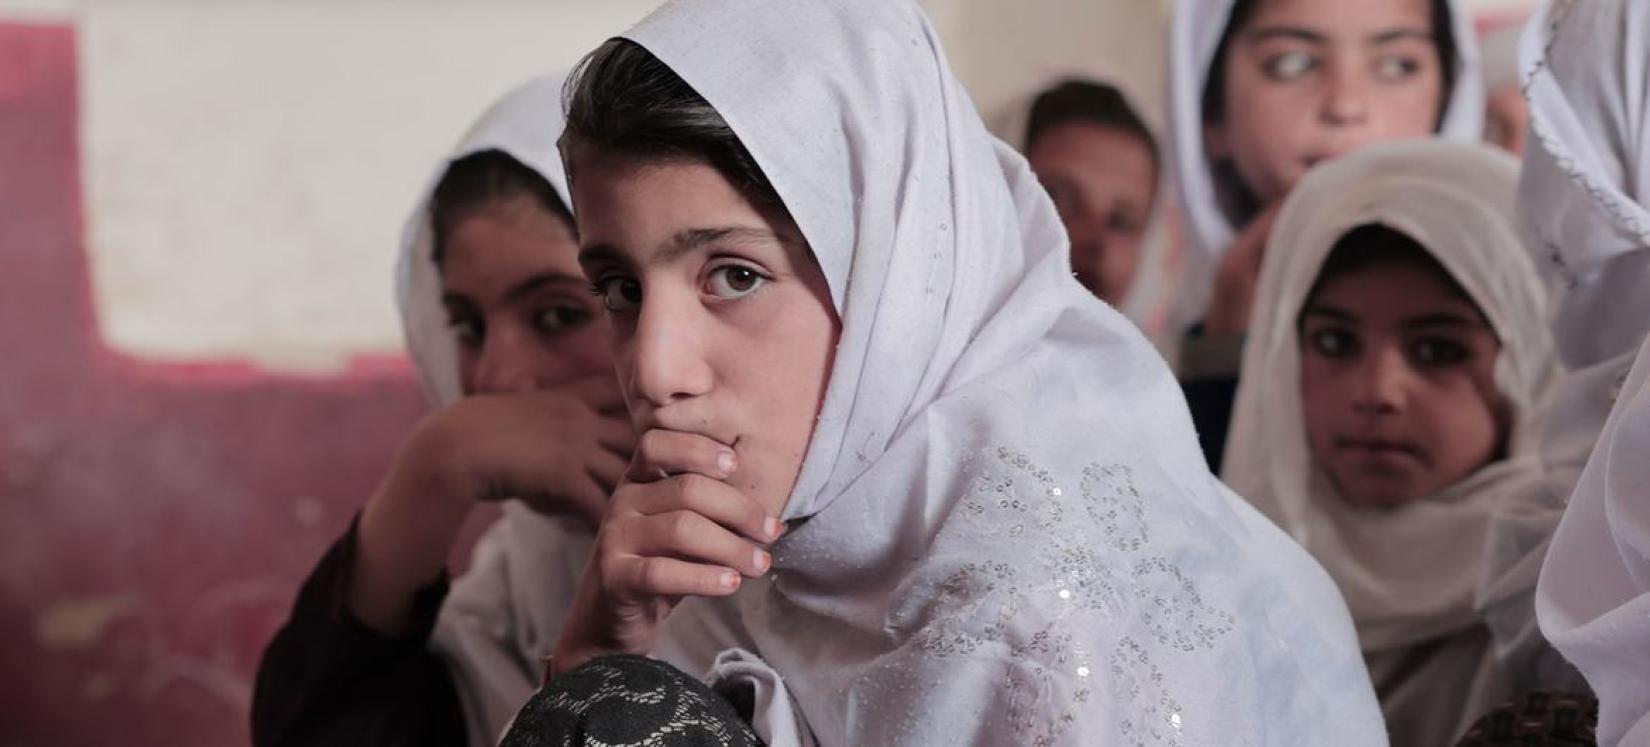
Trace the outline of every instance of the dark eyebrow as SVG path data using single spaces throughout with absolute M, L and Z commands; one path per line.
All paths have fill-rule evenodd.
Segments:
M 1307 307 L 1302 313 L 1302 317 L 1312 316 L 1325 317 L 1337 321 L 1352 323 L 1358 322 L 1358 318 L 1352 313 L 1345 310 L 1319 303 L 1315 303 Z
M 621 254 L 613 246 L 602 244 L 582 248 L 577 259 L 581 266 L 604 262 L 617 264 L 620 260 Z
M 692 229 L 679 232 L 663 250 L 656 256 L 655 261 L 665 263 L 672 261 L 706 244 L 727 240 L 736 241 L 760 241 L 779 242 L 778 237 L 770 230 L 746 227 L 720 227 L 722 228 Z
M 1415 40 L 1431 44 L 1435 42 L 1435 35 L 1427 30 L 1412 28 L 1398 28 L 1385 31 L 1372 35 L 1369 39 L 1369 43 L 1373 45 L 1381 45 L 1403 40 Z
M 580 276 L 575 276 L 565 273 L 552 271 L 534 275 L 512 286 L 504 295 L 504 301 L 516 301 L 530 295 L 547 286 L 556 285 L 572 285 L 582 288 L 588 285 L 588 281 Z
M 1451 312 L 1438 312 L 1408 319 L 1402 323 L 1403 329 L 1410 330 L 1438 327 L 1463 328 L 1472 328 L 1486 326 L 1479 320 Z
M 1252 44 L 1278 38 L 1284 38 L 1316 44 L 1323 44 L 1329 41 L 1328 37 L 1314 30 L 1298 27 L 1279 26 L 1258 28 L 1243 33 L 1244 42 Z M 1434 34 L 1426 30 L 1414 28 L 1396 28 L 1376 33 L 1367 38 L 1370 45 L 1383 45 L 1402 40 L 1414 40 L 1432 43 L 1436 40 Z
M 575 276 L 567 273 L 551 271 L 534 275 L 516 284 L 506 291 L 503 297 L 504 302 L 515 302 L 548 286 L 557 285 L 570 285 L 582 289 L 588 287 L 588 281 L 581 276 Z M 442 294 L 441 299 L 444 306 L 457 306 L 467 310 L 474 310 L 478 304 L 471 298 L 463 294 L 447 292 Z
M 1256 44 L 1276 38 L 1284 38 L 1316 44 L 1323 44 L 1328 42 L 1328 38 L 1320 33 L 1307 28 L 1284 26 L 1259 27 L 1245 32 L 1242 37 L 1245 44 Z
M 687 229 L 677 233 L 650 261 L 654 263 L 669 263 L 706 244 L 727 240 L 738 241 L 762 241 L 784 243 L 773 231 L 758 228 L 729 226 L 729 227 Z M 581 250 L 578 259 L 581 265 L 600 262 L 610 262 L 617 263 L 621 261 L 621 253 L 612 246 L 597 244 Z

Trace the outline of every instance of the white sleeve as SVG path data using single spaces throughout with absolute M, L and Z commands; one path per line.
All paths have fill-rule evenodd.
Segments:
M 475 549 L 470 570 L 454 583 L 440 613 L 430 646 L 448 663 L 462 705 L 470 743 L 474 747 L 494 746 L 511 719 L 542 682 L 543 658 L 553 651 L 594 539 L 576 523 L 543 517 L 521 506 L 509 504 L 503 517 L 484 534 Z

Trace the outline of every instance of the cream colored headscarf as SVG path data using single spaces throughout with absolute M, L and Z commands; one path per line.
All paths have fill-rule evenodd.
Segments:
M 1492 660 L 1489 635 L 1473 605 L 1491 514 L 1507 490 L 1523 484 L 1536 469 L 1530 412 L 1554 371 L 1551 347 L 1543 324 L 1545 292 L 1520 242 L 1514 213 L 1517 162 L 1489 146 L 1431 141 L 1376 145 L 1309 173 L 1285 204 L 1264 262 L 1256 298 L 1262 299 L 1246 350 L 1224 475 L 1229 485 L 1278 522 L 1325 566 L 1347 599 L 1393 735 L 1397 744 L 1451 744 L 1464 726 L 1507 693 L 1505 680 Z M 1353 507 L 1340 497 L 1310 455 L 1303 420 L 1297 319 L 1331 249 L 1348 231 L 1365 224 L 1381 224 L 1407 235 L 1428 249 L 1472 297 L 1503 344 L 1496 366 L 1497 383 L 1515 412 L 1508 455 L 1440 494 L 1391 511 Z

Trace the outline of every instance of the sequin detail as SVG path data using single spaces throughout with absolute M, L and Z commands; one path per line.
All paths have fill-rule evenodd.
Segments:
M 1086 706 L 1116 711 L 1123 744 L 1180 745 L 1187 717 L 1154 656 L 1187 656 L 1213 647 L 1235 627 L 1235 616 L 1210 604 L 1188 573 L 1152 549 L 1148 505 L 1135 486 L 1133 470 L 1124 464 L 1090 464 L 1071 487 L 1018 451 L 1000 447 L 991 455 L 965 460 L 971 474 L 960 507 L 961 524 L 944 528 L 938 541 L 980 548 L 979 558 L 963 563 L 939 584 L 931 607 L 936 615 L 918 634 L 917 641 L 929 657 L 966 657 L 990 648 L 1006 650 L 1008 662 L 1001 684 L 1009 725 L 1029 745 L 1050 745 L 1063 739 Z M 1004 535 L 1037 548 L 1028 561 L 1013 565 L 991 558 L 992 538 Z M 1124 630 L 1109 651 L 1092 651 L 1090 630 Z M 1116 702 L 1095 704 L 1096 689 L 1111 693 Z

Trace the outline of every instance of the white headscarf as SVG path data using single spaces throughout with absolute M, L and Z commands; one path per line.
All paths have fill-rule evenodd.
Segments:
M 1407 660 L 1404 683 L 1377 682 L 1396 744 L 1446 743 L 1505 692 L 1496 677 L 1480 677 L 1489 655 L 1488 636 L 1473 605 L 1491 513 L 1508 488 L 1522 484 L 1536 468 L 1530 427 L 1533 405 L 1554 371 L 1551 347 L 1544 327 L 1545 291 L 1521 246 L 1514 214 L 1517 160 L 1487 146 L 1428 140 L 1375 145 L 1309 173 L 1285 204 L 1265 258 L 1256 297 L 1261 299 L 1245 355 L 1224 475 L 1229 485 L 1272 517 L 1323 563 L 1347 599 L 1373 674 L 1382 680 L 1386 663 Z M 1498 386 L 1515 413 L 1507 458 L 1491 464 L 1440 494 L 1392 511 L 1355 508 L 1341 498 L 1311 456 L 1303 421 L 1297 319 L 1331 249 L 1348 231 L 1365 224 L 1379 224 L 1401 232 L 1424 246 L 1469 294 L 1503 344 L 1495 369 Z M 1467 639 L 1459 656 L 1439 644 L 1455 636 Z M 1413 658 L 1424 651 L 1431 660 L 1423 669 Z
M 1203 94 L 1220 40 L 1236 0 L 1176 0 L 1170 34 L 1169 115 L 1170 138 L 1166 152 L 1179 193 L 1188 244 L 1179 290 L 1181 302 L 1175 326 L 1183 328 L 1200 318 L 1206 309 L 1220 259 L 1241 228 L 1221 206 L 1229 203 L 1239 185 L 1221 182 L 1207 153 L 1204 139 Z M 1460 0 L 1449 0 L 1456 53 L 1454 85 L 1438 131 L 1441 138 L 1474 143 L 1482 138 L 1485 96 L 1480 74 L 1478 52 L 1469 15 Z
M 1278 744 L 1383 744 L 1382 725 L 1343 605 L 1322 569 L 1205 470 L 1177 384 L 1140 333 L 1073 282 L 1060 222 L 1021 158 L 989 135 L 946 62 L 933 29 L 914 4 L 895 0 L 692 0 L 664 6 L 627 35 L 664 61 L 722 114 L 773 184 L 823 269 L 843 325 L 829 387 L 797 485 L 783 514 L 794 527 L 776 547 L 774 571 L 734 597 L 756 663 L 777 673 L 821 744 L 1001 744 L 1123 742 Z M 672 638 L 683 609 L 677 608 L 663 632 Z
M 1556 533 L 1542 573 L 1536 599 L 1542 630 L 1585 675 L 1600 699 L 1599 744 L 1650 745 L 1650 457 L 1650 343 L 1647 339 Z
M 1483 78 L 1486 92 L 1492 94 L 1503 87 L 1511 85 L 1521 85 L 1518 68 L 1518 45 L 1523 26 L 1521 23 L 1510 23 L 1485 35 L 1479 42 L 1481 64 L 1483 68 Z
M 471 746 L 493 745 L 513 716 L 541 683 L 544 658 L 552 653 L 594 540 L 587 529 L 571 520 L 546 517 L 513 500 L 503 505 L 503 515 L 478 542 L 468 572 L 454 583 L 440 613 L 430 646 L 448 662 L 463 708 Z M 486 150 L 498 149 L 544 177 L 564 204 L 571 205 L 557 143 L 564 127 L 561 74 L 533 79 L 502 98 L 483 115 L 435 172 L 406 225 L 396 277 L 407 345 L 432 403 L 445 407 L 462 397 L 456 341 L 442 305 L 440 269 L 434 264 L 430 201 L 435 186 L 452 161 Z M 660 655 L 694 671 L 706 672 L 719 651 L 743 644 L 717 616 L 707 613 L 684 625 L 672 644 L 661 648 Z
M 571 523 L 544 518 L 513 502 L 505 505 L 504 517 L 486 533 L 476 548 L 471 570 L 454 584 L 438 618 L 431 646 L 446 659 L 454 676 L 473 746 L 494 744 L 501 728 L 536 688 L 541 675 L 539 659 L 551 652 L 591 543 L 588 532 Z M 565 205 L 570 203 L 557 144 L 564 122 L 561 100 L 562 75 L 551 75 L 533 79 L 500 99 L 476 123 L 434 173 L 406 225 L 396 272 L 397 291 L 408 348 L 428 396 L 436 406 L 448 406 L 462 397 L 457 345 L 441 301 L 441 277 L 433 256 L 434 240 L 430 202 L 436 185 L 453 161 L 486 150 L 500 150 L 545 178 Z M 511 582 L 522 570 L 537 567 L 543 570 Z
M 434 243 L 430 202 L 437 184 L 453 161 L 487 150 L 499 150 L 545 178 L 564 205 L 570 205 L 566 180 L 557 146 L 565 121 L 560 100 L 564 75 L 548 75 L 530 80 L 493 104 L 470 129 L 429 181 L 404 229 L 396 271 L 396 288 L 407 345 L 428 397 L 438 406 L 450 405 L 462 397 L 457 343 L 443 306 L 440 273 L 433 257 Z
M 1547 553 L 1534 603 L 1543 633 L 1585 674 L 1600 699 L 1599 743 L 1650 743 L 1650 538 L 1650 474 L 1645 467 L 1650 404 L 1646 396 L 1646 356 L 1626 375 L 1650 325 L 1650 135 L 1650 5 L 1634 0 L 1548 3 L 1532 20 L 1520 46 L 1526 93 L 1531 103 L 1531 134 L 1520 198 L 1526 209 L 1528 244 L 1558 289 L 1552 324 L 1566 372 L 1561 386 L 1571 407 L 1554 411 L 1550 424 L 1570 460 L 1606 420 L 1603 411 L 1616 401 Z

